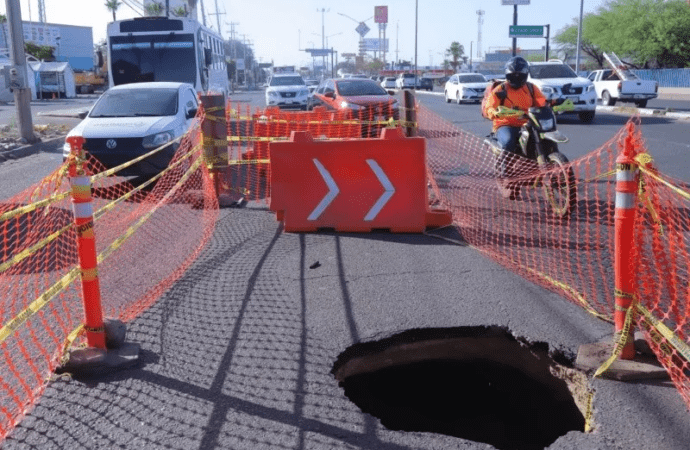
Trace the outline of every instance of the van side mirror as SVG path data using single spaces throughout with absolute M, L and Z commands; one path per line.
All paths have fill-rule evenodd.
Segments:
M 199 108 L 191 108 L 187 111 L 186 115 L 186 119 L 190 119 L 195 117 L 197 113 L 198 109 Z
M 205 66 L 210 66 L 212 63 L 212 54 L 211 49 L 205 48 L 204 49 Z

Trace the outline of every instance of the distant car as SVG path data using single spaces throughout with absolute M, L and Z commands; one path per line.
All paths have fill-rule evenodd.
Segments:
M 473 102 L 480 103 L 484 95 L 485 90 L 489 84 L 484 75 L 477 73 L 459 73 L 451 76 L 444 86 L 444 95 L 447 103 L 454 101 L 459 104 Z
M 293 108 L 306 110 L 308 101 L 309 91 L 304 79 L 298 73 L 279 73 L 273 75 L 269 81 L 265 94 L 266 106 L 277 106 L 280 108 Z
M 390 119 L 399 120 L 400 116 L 398 101 L 392 95 L 394 91 L 387 91 L 376 82 L 369 79 L 347 78 L 338 78 L 336 79 L 327 79 L 322 82 L 314 93 L 314 99 L 330 110 L 343 110 L 348 109 L 352 111 L 354 116 L 366 122 L 376 121 L 383 122 Z M 383 125 L 375 125 L 367 124 L 362 126 L 362 137 L 378 136 Z
M 433 90 L 433 80 L 430 78 L 421 78 L 417 80 L 419 81 L 417 89 L 431 91 Z
M 396 87 L 396 78 L 394 77 L 384 77 L 384 78 L 380 83 L 381 86 L 385 89 L 395 89 Z
M 413 89 L 415 86 L 415 74 L 407 73 L 402 73 L 397 76 L 396 82 L 396 89 Z
M 198 107 L 196 92 L 191 84 L 174 82 L 143 82 L 114 86 L 101 95 L 87 115 L 67 136 L 82 136 L 86 139 L 83 146 L 86 151 L 97 159 L 107 168 L 112 168 L 132 160 L 180 137 L 192 126 Z M 168 166 L 179 144 L 175 143 L 163 150 L 117 173 L 122 176 L 145 176 L 156 175 Z M 71 150 L 70 145 L 65 141 L 63 148 L 63 160 L 68 157 Z

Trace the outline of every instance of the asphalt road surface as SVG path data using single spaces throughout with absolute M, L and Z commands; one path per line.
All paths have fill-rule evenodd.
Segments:
M 212 242 L 188 272 L 152 307 L 128 325 L 128 341 L 142 344 L 142 359 L 137 367 L 94 379 L 51 381 L 43 396 L 2 445 L 2 449 L 312 449 L 490 449 L 489 444 L 433 433 L 393 431 L 349 401 L 331 372 L 338 356 L 353 344 L 374 341 L 412 330 L 499 326 L 525 341 L 545 343 L 550 351 L 572 360 L 580 345 L 599 341 L 611 335 L 613 329 L 564 299 L 513 274 L 472 248 L 427 235 L 307 233 L 286 233 L 265 206 L 250 204 L 244 209 L 222 209 Z M 690 415 L 674 387 L 666 382 L 621 382 L 597 379 L 590 380 L 593 396 L 594 430 L 590 433 L 572 431 L 555 441 L 548 449 L 687 449 L 690 441 Z M 42 152 L 0 164 L 0 193 L 8 193 L 38 179 L 49 164 L 59 164 L 59 154 Z M 571 124 L 594 139 L 582 148 L 591 148 L 624 119 L 600 115 L 592 125 Z M 457 115 L 458 126 L 485 128 L 488 121 Z M 445 408 L 480 409 L 480 405 L 468 401 L 446 405 L 440 397 L 438 403 Z M 651 123 L 644 129 L 688 127 L 684 124 Z M 433 233 L 461 241 L 451 228 Z M 410 383 L 398 394 L 404 398 L 419 386 Z M 584 133 L 567 131 L 574 145 Z M 443 104 L 453 115 L 463 106 Z

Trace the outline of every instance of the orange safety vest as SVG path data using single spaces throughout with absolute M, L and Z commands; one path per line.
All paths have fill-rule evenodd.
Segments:
M 528 120 L 520 117 L 496 117 L 494 114 L 494 109 L 501 105 L 511 108 L 527 111 L 529 107 L 536 106 L 542 107 L 546 105 L 546 99 L 540 89 L 536 86 L 532 84 L 532 93 L 527 84 L 518 89 L 514 89 L 505 81 L 494 88 L 485 106 L 485 113 L 487 117 L 493 121 L 493 131 L 495 132 L 499 127 L 506 126 L 520 127 Z M 496 94 L 500 91 L 505 89 L 505 100 L 501 100 L 502 93 Z

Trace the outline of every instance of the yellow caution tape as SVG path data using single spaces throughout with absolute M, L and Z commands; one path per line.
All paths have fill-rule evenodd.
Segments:
M 684 359 L 690 362 L 690 347 L 681 339 L 668 327 L 663 323 L 651 314 L 651 312 L 643 306 L 637 303 L 637 309 L 646 322 L 653 326 L 664 339 L 673 346 Z
M 52 204 L 69 197 L 70 193 L 69 191 L 59 194 L 55 194 L 43 200 L 8 211 L 0 215 L 0 221 L 2 221 L 16 217 L 25 214 L 29 213 L 38 209 Z
M 593 428 L 593 391 L 589 390 L 588 395 L 585 416 L 585 422 L 584 433 L 590 433 Z
M 612 354 L 597 370 L 594 375 L 594 377 L 598 377 L 607 371 L 616 359 L 618 359 L 624 348 L 632 337 L 632 329 L 631 331 L 636 313 L 636 302 L 634 301 L 628 309 L 626 313 L 623 329 L 618 333 Z
M 74 226 L 72 223 L 60 229 L 33 245 L 14 255 L 11 259 L 0 265 L 0 273 L 5 271 L 14 265 L 15 265 L 34 254 L 38 251 L 52 242 L 65 232 Z
M 34 301 L 0 329 L 0 344 L 8 338 L 23 324 L 32 316 L 49 303 L 52 298 L 65 288 L 79 276 L 79 268 L 74 268 L 54 284 Z

